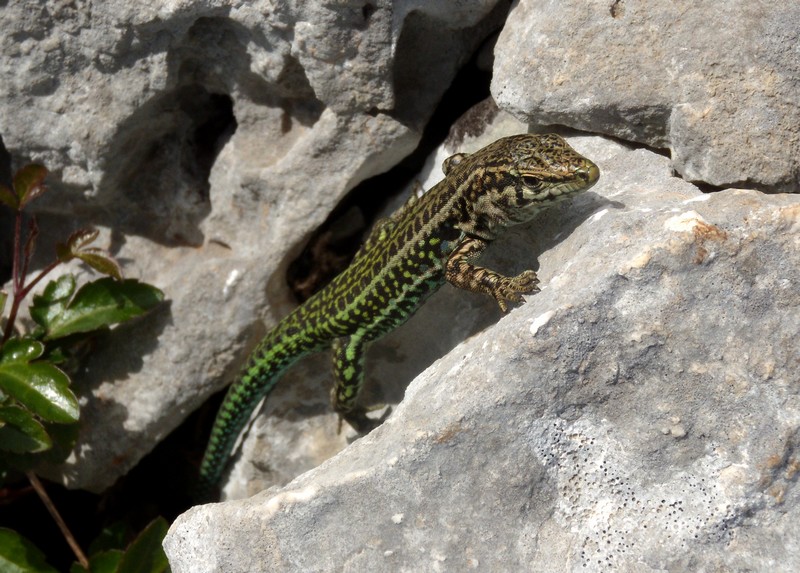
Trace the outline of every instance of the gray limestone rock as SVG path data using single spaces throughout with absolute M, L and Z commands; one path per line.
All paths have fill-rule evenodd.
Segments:
M 514 6 L 496 45 L 492 93 L 500 106 L 535 124 L 557 123 L 671 150 L 673 168 L 686 179 L 723 187 L 744 185 L 769 191 L 800 191 L 800 21 L 800 5 L 771 0 L 755 4 L 742 0 L 725 2 L 686 0 L 670 2 L 535 2 L 523 0 Z
M 632 150 L 597 137 L 575 137 L 570 142 L 601 167 L 601 180 L 593 190 L 513 231 L 493 245 L 493 267 L 512 272 L 527 267 L 539 268 L 543 291 L 476 336 L 468 338 L 414 379 L 392 417 L 375 431 L 285 487 L 270 489 L 251 498 L 192 508 L 174 523 L 164 543 L 175 573 L 279 571 L 688 571 L 796 571 L 800 566 L 800 516 L 797 477 L 800 466 L 800 402 L 797 385 L 800 326 L 800 197 L 732 189 L 708 195 L 671 174 L 669 159 L 643 149 Z M 457 316 L 438 314 L 444 331 Z
M 671 158 L 592 136 L 572 137 L 574 146 L 601 165 L 602 179 L 592 191 L 507 234 L 487 253 L 486 264 L 508 274 L 536 268 L 543 290 L 502 319 L 492 300 L 445 286 L 413 319 L 370 349 L 368 403 L 399 404 L 385 425 L 352 444 L 353 432 L 339 433 L 326 401 L 330 380 L 326 356 L 312 357 L 290 372 L 254 421 L 225 487 L 228 502 L 193 508 L 175 522 L 165 543 L 174 572 L 290 570 L 573 571 L 800 570 L 798 340 L 800 336 L 800 198 L 736 189 L 706 195 L 688 181 L 796 192 L 800 180 L 799 7 L 770 1 L 638 3 L 536 3 L 515 2 L 495 49 L 492 91 L 501 108 L 534 125 L 563 124 L 671 150 Z M 0 28 L 0 137 L 16 162 L 43 161 L 52 171 L 52 191 L 37 202 L 45 244 L 79 225 L 94 224 L 128 274 L 162 287 L 170 301 L 159 311 L 104 338 L 77 385 L 82 405 L 82 436 L 67 465 L 46 471 L 69 486 L 101 491 L 127 471 L 213 391 L 229 382 L 250 348 L 291 305 L 284 279 L 289 261 L 350 188 L 394 165 L 417 145 L 423 128 L 455 72 L 501 22 L 509 4 L 495 0 L 301 1 L 161 0 L 150 3 L 24 0 L 4 3 Z M 463 117 L 421 176 L 430 188 L 445 157 L 529 128 L 487 102 Z
M 212 392 L 229 382 L 244 357 L 275 318 L 283 315 L 292 304 L 282 277 L 305 240 L 352 187 L 390 168 L 415 148 L 428 117 L 457 70 L 501 21 L 507 7 L 494 0 L 464 2 L 244 1 L 72 2 L 24 0 L 4 5 L 0 29 L 0 136 L 17 164 L 37 160 L 51 169 L 51 192 L 35 204 L 50 236 L 87 223 L 104 229 L 105 244 L 123 263 L 125 273 L 163 288 L 170 303 L 140 323 L 115 331 L 101 346 L 77 384 L 83 405 L 80 442 L 65 466 L 48 470 L 48 475 L 72 487 L 101 491 L 121 476 Z

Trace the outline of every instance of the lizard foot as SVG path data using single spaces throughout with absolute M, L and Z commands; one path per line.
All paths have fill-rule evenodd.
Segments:
M 522 300 L 522 294 L 531 294 L 539 292 L 539 280 L 535 272 L 531 270 L 527 270 L 522 273 L 514 277 L 502 277 L 495 286 L 492 292 L 492 294 L 504 314 L 508 311 L 508 302 L 517 303 Z

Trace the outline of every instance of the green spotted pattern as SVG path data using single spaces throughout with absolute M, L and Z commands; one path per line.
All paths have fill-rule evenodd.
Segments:
M 523 294 L 537 292 L 535 272 L 529 271 L 510 278 L 471 263 L 503 229 L 532 219 L 540 210 L 593 186 L 600 174 L 595 164 L 575 152 L 560 136 L 524 134 L 501 139 L 470 155 L 457 154 L 444 162 L 445 178 L 419 199 L 413 198 L 389 219 L 379 221 L 348 268 L 279 323 L 253 351 L 220 407 L 200 470 L 198 497 L 208 497 L 221 477 L 234 444 L 256 405 L 271 391 L 285 370 L 302 356 L 332 347 L 335 386 L 332 395 L 333 408 L 358 431 L 368 431 L 374 424 L 357 403 L 363 380 L 365 350 L 368 344 L 406 321 L 434 291 L 446 282 L 474 292 L 482 292 L 494 297 L 503 311 Z

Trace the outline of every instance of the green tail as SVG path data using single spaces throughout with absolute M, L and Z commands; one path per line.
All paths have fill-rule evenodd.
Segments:
M 255 407 L 274 387 L 284 371 L 300 358 L 323 348 L 329 341 L 294 328 L 293 315 L 289 316 L 271 331 L 251 354 L 239 377 L 229 389 L 217 414 L 200 468 L 198 482 L 193 496 L 199 501 L 207 501 L 213 497 L 235 443 Z

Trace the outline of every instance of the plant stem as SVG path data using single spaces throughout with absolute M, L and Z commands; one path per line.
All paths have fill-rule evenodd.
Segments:
M 15 285 L 10 312 L 3 337 L 0 343 L 0 348 L 7 341 L 13 331 L 13 327 L 20 305 L 29 292 L 48 274 L 61 262 L 56 260 L 43 269 L 29 284 L 17 290 Z
M 57 266 L 62 262 L 57 260 L 52 262 L 46 267 L 27 285 L 20 291 L 20 301 L 25 298 L 30 291 L 48 274 Z
M 78 561 L 84 569 L 89 570 L 89 562 L 55 506 L 46 491 L 43 485 L 36 475 L 29 470 L 26 474 L 31 484 L 57 524 L 67 542 L 70 546 Z
M 10 311 L 9 315 L 3 335 L 2 340 L 0 340 L 0 347 L 2 347 L 10 337 L 13 330 L 13 325 L 15 321 L 18 310 L 19 304 L 20 304 L 17 297 L 17 293 L 15 292 L 12 298 L 12 302 Z
M 21 280 L 19 276 L 19 269 L 21 254 L 21 233 L 22 213 L 20 209 L 16 210 L 15 223 L 14 244 L 13 261 L 12 282 L 15 293 L 21 286 Z
M 21 229 L 22 215 L 21 210 L 17 210 L 15 220 L 14 240 L 12 262 L 12 285 L 13 289 L 12 302 L 9 315 L 0 345 L 1 348 L 11 335 L 20 303 L 18 294 L 22 286 L 19 275 L 19 271 L 21 252 Z
M 28 285 L 24 285 L 31 253 L 23 252 L 22 243 L 22 211 L 17 211 L 16 216 L 14 242 L 12 281 L 13 289 L 13 295 L 9 315 L 0 344 L 0 349 L 11 336 L 20 305 L 29 292 L 48 274 L 61 262 L 57 259 L 42 270 Z

